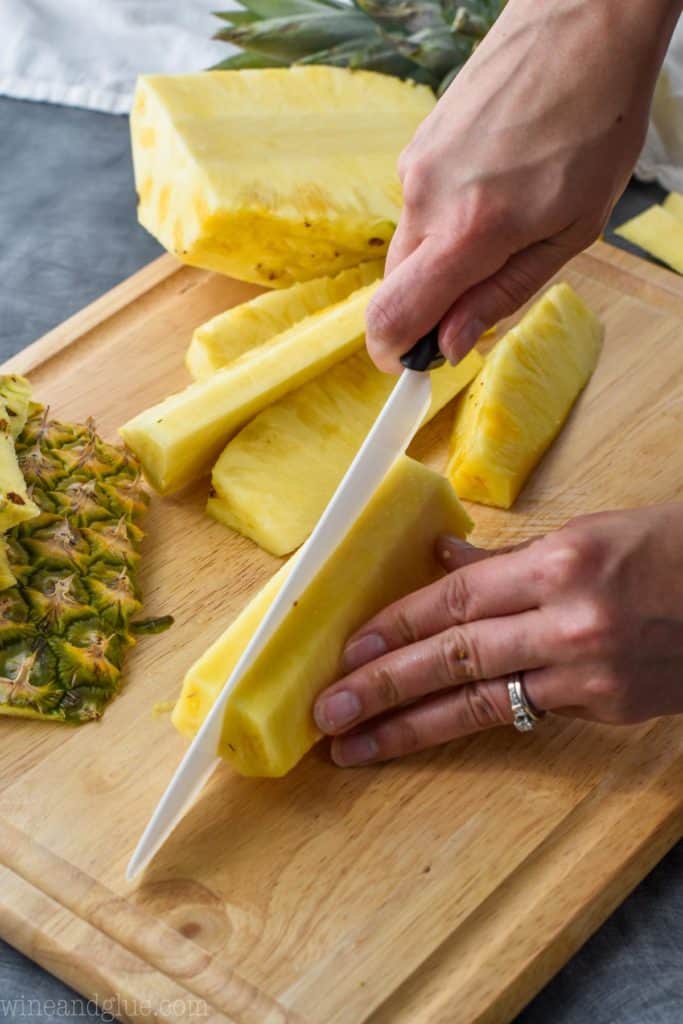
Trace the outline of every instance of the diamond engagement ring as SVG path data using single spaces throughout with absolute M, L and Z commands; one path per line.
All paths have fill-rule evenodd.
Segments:
M 531 705 L 524 690 L 522 673 L 514 673 L 507 682 L 508 693 L 513 717 L 513 723 L 516 729 L 521 732 L 532 731 L 542 716 Z

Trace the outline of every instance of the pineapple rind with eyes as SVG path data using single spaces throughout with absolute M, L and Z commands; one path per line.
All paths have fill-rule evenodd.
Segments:
M 0 714 L 78 723 L 100 717 L 111 698 L 119 691 L 126 650 L 134 643 L 134 633 L 155 631 L 171 624 L 169 619 L 137 624 L 133 621 L 142 606 L 136 575 L 140 559 L 141 521 L 149 501 L 135 457 L 128 450 L 103 442 L 93 424 L 65 424 L 50 420 L 41 406 L 31 404 L 26 423 L 16 442 L 17 460 L 37 513 L 34 518 L 17 524 L 6 536 L 7 566 L 16 582 L 0 592 Z

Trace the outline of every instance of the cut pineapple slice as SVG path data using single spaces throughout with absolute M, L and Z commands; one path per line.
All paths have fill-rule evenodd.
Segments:
M 559 284 L 552 287 L 500 341 L 488 357 L 481 372 L 460 401 L 451 441 L 451 453 L 447 473 L 457 493 L 462 498 L 504 508 L 511 506 L 529 474 L 558 433 L 577 396 L 588 380 L 597 362 L 602 340 L 602 325 L 568 284 Z
M 663 204 L 664 209 L 669 213 L 683 221 L 683 194 L 681 193 L 673 192 L 668 195 Z
M 658 205 L 654 205 L 616 229 L 615 233 L 641 248 L 658 259 L 667 264 L 679 273 L 683 274 L 683 221 L 670 210 Z
M 245 535 L 273 554 L 283 555 L 297 548 L 310 534 L 395 384 L 395 377 L 378 372 L 365 352 L 360 352 L 260 413 L 229 443 L 214 468 L 212 479 L 215 496 L 209 499 L 207 510 L 217 520 Z M 445 366 L 432 373 L 432 402 L 424 422 L 436 415 L 478 372 L 484 360 L 475 350 L 455 367 Z
M 266 286 L 281 286 L 329 274 L 385 254 L 401 208 L 401 189 L 396 167 L 399 154 L 436 101 L 430 88 L 377 73 L 321 66 L 206 72 L 175 76 L 145 76 L 139 79 L 131 119 L 132 142 L 140 222 L 181 260 Z
M 252 349 L 206 379 L 195 383 L 135 417 L 120 429 L 122 437 L 139 458 L 149 482 L 161 493 L 172 492 L 207 473 L 229 438 L 261 409 L 359 349 L 363 345 L 366 307 L 377 286 L 377 282 L 357 290 L 341 302 L 309 316 L 267 342 Z
M 312 716 L 312 705 L 318 693 L 338 677 L 343 646 L 351 633 L 385 605 L 437 578 L 441 574 L 433 551 L 436 535 L 446 532 L 464 536 L 472 526 L 446 479 L 404 455 L 398 460 L 361 516 L 293 607 L 279 629 L 233 691 L 225 711 L 219 752 L 242 774 L 253 776 L 280 776 L 288 772 L 320 737 Z M 195 735 L 251 636 L 278 592 L 293 563 L 293 559 L 276 574 L 217 641 L 189 670 L 171 720 L 184 735 Z
M 195 330 L 186 358 L 186 366 L 195 379 L 204 379 L 255 346 L 260 345 L 308 316 L 343 300 L 356 290 L 377 280 L 382 275 L 383 261 L 372 261 L 342 272 L 335 277 L 325 277 L 294 285 L 286 289 L 268 292 L 216 316 Z

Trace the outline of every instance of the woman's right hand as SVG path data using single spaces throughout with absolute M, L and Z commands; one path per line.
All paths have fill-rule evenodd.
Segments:
M 367 310 L 368 352 L 381 369 L 398 372 L 400 355 L 439 321 L 441 350 L 453 363 L 462 358 L 485 329 L 518 309 L 572 257 L 598 237 L 627 182 L 644 140 L 654 85 L 670 37 L 683 4 L 678 0 L 509 0 L 504 12 L 402 154 L 398 167 L 404 190 L 404 209 L 389 251 L 385 279 Z

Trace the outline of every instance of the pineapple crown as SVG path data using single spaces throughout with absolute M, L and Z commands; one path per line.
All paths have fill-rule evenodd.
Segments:
M 443 93 L 502 11 L 504 0 L 340 0 L 237 0 L 241 9 L 215 13 L 228 25 L 215 33 L 215 38 L 228 41 L 241 48 L 240 52 L 215 65 L 216 70 L 310 65 L 325 65 L 372 70 L 429 85 L 439 96 Z

